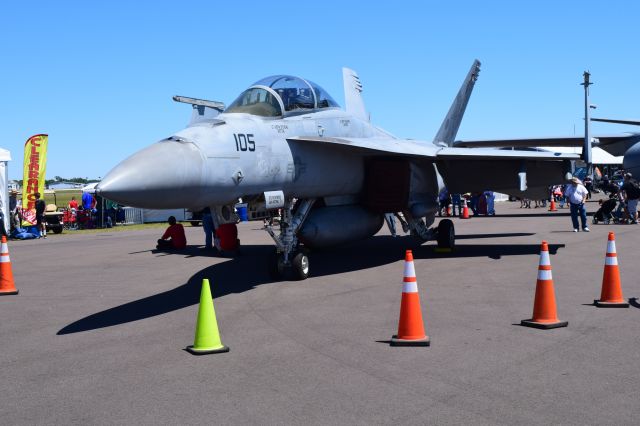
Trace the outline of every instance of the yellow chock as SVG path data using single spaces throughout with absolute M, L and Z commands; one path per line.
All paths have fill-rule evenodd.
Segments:
M 221 341 L 216 318 L 214 306 L 208 279 L 203 279 L 200 301 L 195 334 L 195 338 L 193 346 L 188 346 L 186 350 L 195 355 L 200 355 L 218 353 L 229 352 L 229 348 L 223 345 Z
M 451 253 L 454 251 L 450 248 L 448 248 L 438 247 L 436 246 L 433 251 L 436 253 Z

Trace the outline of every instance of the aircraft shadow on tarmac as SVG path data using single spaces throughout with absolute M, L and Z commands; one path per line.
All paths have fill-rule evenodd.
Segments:
M 148 318 L 198 304 L 202 280 L 206 278 L 210 279 L 214 299 L 228 294 L 245 292 L 255 287 L 276 282 L 269 277 L 267 270 L 267 262 L 268 254 L 275 249 L 269 245 L 242 246 L 242 255 L 208 267 L 195 274 L 185 283 L 171 290 L 156 294 L 95 313 L 72 323 L 59 330 L 57 335 L 63 335 L 109 327 Z M 378 236 L 367 240 L 324 251 L 314 251 L 311 255 L 311 277 L 327 276 L 372 268 L 404 260 L 404 251 L 412 248 L 415 259 L 423 259 L 481 257 L 500 259 L 504 256 L 531 255 L 540 254 L 540 244 L 469 244 L 457 245 L 453 253 L 435 253 L 433 243 L 420 245 L 411 237 Z M 527 233 L 497 233 L 493 234 L 460 235 L 458 239 L 484 239 L 506 237 L 535 235 Z M 194 246 L 190 246 L 179 252 L 163 252 L 162 255 L 195 256 L 210 256 L 210 253 Z M 564 244 L 549 244 L 550 254 L 555 254 Z M 159 253 L 153 249 L 152 253 Z

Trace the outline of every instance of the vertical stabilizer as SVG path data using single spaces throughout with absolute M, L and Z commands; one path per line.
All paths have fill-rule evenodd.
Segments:
M 362 85 L 356 72 L 348 68 L 343 68 L 343 77 L 345 100 L 345 110 L 349 113 L 356 117 L 366 121 L 369 121 L 361 94 L 362 90 Z
M 478 77 L 481 63 L 476 59 L 473 63 L 469 71 L 440 128 L 433 141 L 435 143 L 442 142 L 449 146 L 451 146 L 456 136 L 458 130 L 475 83 Z

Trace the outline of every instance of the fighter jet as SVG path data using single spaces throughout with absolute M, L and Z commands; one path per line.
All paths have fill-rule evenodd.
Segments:
M 396 219 L 400 222 L 402 231 L 423 241 L 436 240 L 439 247 L 452 248 L 455 243 L 454 224 L 445 218 L 434 227 L 438 194 L 445 187 L 452 193 L 492 190 L 518 196 L 542 198 L 548 197 L 548 187 L 570 178 L 575 154 L 510 150 L 457 148 L 452 146 L 480 70 L 480 62 L 475 60 L 468 72 L 434 139 L 427 141 L 398 138 L 371 123 L 362 98 L 363 86 L 356 72 L 343 68 L 345 103 L 344 109 L 319 85 L 307 79 L 286 75 L 271 76 L 257 81 L 227 107 L 221 102 L 181 97 L 173 99 L 193 105 L 193 115 L 188 127 L 134 154 L 119 164 L 104 177 L 96 190 L 103 196 L 125 205 L 154 209 L 187 208 L 196 210 L 210 206 L 216 224 L 235 222 L 234 207 L 240 197 L 248 206 L 249 218 L 263 220 L 278 215 L 279 221 L 265 221 L 265 229 L 277 245 L 271 257 L 270 271 L 274 277 L 293 275 L 297 279 L 306 279 L 310 272 L 309 249 L 332 246 L 372 236 L 380 230 L 386 218 L 392 233 L 396 234 Z

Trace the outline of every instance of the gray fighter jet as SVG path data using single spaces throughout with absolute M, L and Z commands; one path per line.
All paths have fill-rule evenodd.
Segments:
M 126 205 L 152 209 L 186 208 L 197 210 L 209 205 L 218 224 L 236 221 L 233 209 L 239 198 L 248 204 L 249 219 L 269 219 L 277 214 L 279 221 L 266 221 L 265 229 L 276 243 L 269 269 L 275 277 L 290 272 L 300 280 L 309 275 L 308 249 L 331 246 L 372 236 L 378 232 L 386 219 L 392 233 L 396 234 L 396 218 L 404 231 L 423 241 L 436 240 L 440 247 L 452 248 L 456 240 L 452 220 L 446 219 L 433 226 L 438 208 L 437 198 L 444 185 L 452 193 L 490 190 L 533 198 L 548 197 L 548 186 L 569 179 L 575 154 L 510 150 L 457 148 L 452 146 L 480 69 L 480 62 L 475 60 L 433 141 L 423 141 L 397 138 L 370 123 L 361 94 L 363 87 L 354 70 L 343 68 L 345 107 L 344 111 L 326 91 L 312 81 L 287 75 L 267 77 L 254 83 L 226 108 L 223 103 L 183 97 L 173 97 L 194 107 L 189 127 L 130 156 L 106 175 L 96 190 L 103 196 Z

